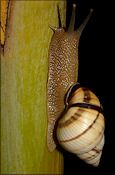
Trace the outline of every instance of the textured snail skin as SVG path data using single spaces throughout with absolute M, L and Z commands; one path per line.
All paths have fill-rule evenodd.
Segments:
M 57 29 L 54 36 L 53 35 L 52 41 L 50 46 L 49 65 L 49 76 L 48 81 L 47 100 L 47 104 L 48 108 L 47 110 L 49 118 L 48 119 L 49 124 L 48 125 L 48 140 L 49 150 L 52 151 L 55 147 L 56 146 L 52 135 L 54 129 L 55 123 L 61 114 L 65 107 L 64 101 L 64 97 L 66 93 L 68 88 L 76 81 L 77 81 L 78 61 L 78 38 L 75 32 L 70 38 L 63 28 L 60 29 Z
M 48 119 L 47 140 L 47 145 L 50 152 L 52 152 L 56 147 L 56 143 L 55 136 L 56 138 L 55 132 L 56 124 L 61 115 L 65 108 L 65 104 L 64 99 L 68 89 L 73 83 L 77 82 L 78 77 L 78 49 L 79 39 L 83 29 L 85 26 L 91 14 L 91 12 L 81 26 L 75 31 L 74 32 L 75 14 L 75 5 L 73 5 L 73 12 L 70 24 L 68 30 L 63 28 L 60 28 L 50 27 L 54 32 L 54 34 L 52 38 L 49 50 L 48 63 L 48 72 L 47 93 L 47 111 Z
M 85 161 L 85 162 L 94 166 L 98 166 L 102 152 L 102 151 L 104 144 L 104 130 L 105 126 L 104 117 L 102 111 L 103 110 L 99 100 L 95 95 L 95 94 L 86 88 L 78 87 L 74 92 L 74 94 L 72 91 L 72 95 L 67 95 L 67 103 L 68 107 L 66 112 L 63 117 L 59 120 L 57 128 L 57 138 L 61 146 L 68 151 L 75 154 L 76 155 L 81 159 Z M 72 104 L 77 104 L 73 108 Z M 91 107 L 93 104 L 93 110 Z M 83 105 L 78 105 L 81 104 Z M 101 110 L 96 110 L 99 109 Z

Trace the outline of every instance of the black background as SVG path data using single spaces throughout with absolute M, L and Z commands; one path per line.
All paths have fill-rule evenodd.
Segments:
M 113 171 L 115 162 L 114 157 L 114 137 L 115 139 L 114 132 L 114 123 L 113 119 L 115 114 L 114 113 L 114 92 L 115 70 L 114 72 L 115 66 L 114 60 L 115 56 L 114 41 L 115 37 L 114 32 L 114 20 L 115 16 L 114 7 L 114 3 L 111 3 L 111 1 L 85 0 L 73 0 L 67 2 L 67 20 L 66 25 L 69 26 L 72 10 L 72 4 L 76 2 L 76 16 L 75 31 L 84 20 L 88 14 L 90 9 L 93 8 L 93 12 L 90 19 L 82 33 L 79 44 L 79 76 L 78 80 L 81 85 L 87 87 L 95 93 L 99 98 L 104 109 L 105 123 L 105 144 L 101 158 L 99 166 L 95 168 L 85 163 L 72 154 L 68 153 L 69 152 L 64 151 L 64 174 L 66 175 L 67 173 L 76 174 L 84 172 L 90 174 L 105 172 L 107 170 L 109 173 Z

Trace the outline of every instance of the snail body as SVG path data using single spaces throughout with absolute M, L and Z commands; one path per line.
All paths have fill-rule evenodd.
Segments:
M 47 112 L 48 118 L 47 141 L 47 146 L 49 151 L 51 152 L 55 149 L 58 142 L 63 148 L 72 153 L 73 153 L 86 162 L 94 166 L 98 166 L 102 152 L 104 144 L 104 126 L 105 128 L 104 120 L 103 109 L 97 96 L 87 88 L 81 86 L 77 83 L 78 79 L 78 47 L 79 41 L 81 34 L 91 15 L 93 9 L 91 9 L 89 14 L 85 20 L 78 29 L 74 32 L 75 14 L 75 3 L 73 6 L 73 11 L 71 21 L 68 29 L 62 28 L 58 28 L 50 26 L 50 27 L 54 32 L 51 42 L 49 50 L 48 69 L 47 96 Z
M 76 31 L 74 31 L 75 17 L 75 3 L 73 6 L 73 11 L 71 21 L 68 29 L 62 28 L 58 28 L 50 26 L 50 27 L 54 32 L 54 34 L 51 41 L 49 49 L 48 64 L 48 72 L 47 93 L 47 113 L 48 119 L 47 140 L 47 146 L 49 151 L 52 152 L 56 147 L 57 143 L 55 138 L 56 138 L 55 132 L 56 128 L 57 122 L 59 119 L 65 108 L 65 104 L 64 99 L 66 93 L 70 86 L 76 82 L 77 82 L 78 78 L 78 46 L 80 37 L 82 32 L 90 17 L 92 10 L 90 12 L 86 19 Z
M 78 47 L 80 36 L 84 28 L 87 23 L 92 12 L 92 9 L 86 19 L 76 31 L 74 31 L 75 15 L 75 3 L 73 6 L 73 11 L 71 21 L 68 29 L 62 28 L 58 28 L 50 26 L 50 27 L 54 32 L 51 42 L 49 50 L 48 69 L 47 97 L 47 112 L 48 118 L 47 141 L 47 146 L 50 152 L 51 152 L 55 149 L 57 144 L 57 140 L 62 147 L 68 151 L 75 154 L 81 159 L 85 161 L 85 162 L 94 166 L 98 166 L 102 152 L 104 144 L 104 126 L 105 128 L 104 120 L 103 109 L 97 96 L 87 88 L 81 86 L 77 83 L 78 79 Z
M 81 159 L 85 161 L 85 162 L 94 166 L 98 166 L 102 152 L 102 151 L 104 144 L 104 125 L 105 127 L 104 121 L 103 110 L 99 100 L 93 92 L 84 87 L 79 87 L 77 83 L 70 88 L 70 90 L 67 95 L 66 102 L 67 109 L 63 117 L 59 120 L 57 128 L 57 138 L 61 146 L 68 151 L 75 154 L 76 155 Z

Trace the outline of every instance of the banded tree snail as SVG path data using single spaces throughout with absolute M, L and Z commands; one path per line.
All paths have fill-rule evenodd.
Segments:
M 86 162 L 96 167 L 99 163 L 104 143 L 104 121 L 103 110 L 99 100 L 95 95 L 95 94 L 86 88 L 80 87 L 79 83 L 76 83 L 78 79 L 78 47 L 80 36 L 92 13 L 92 8 L 89 14 L 85 20 L 78 29 L 74 32 L 75 14 L 75 9 L 76 5 L 74 3 L 71 21 L 68 29 L 61 28 L 57 28 L 50 26 L 50 27 L 54 32 L 51 42 L 49 50 L 49 58 L 48 62 L 49 66 L 47 89 L 47 110 L 48 120 L 47 141 L 47 145 L 50 152 L 52 152 L 56 147 L 58 141 L 62 147 L 66 149 L 66 150 L 75 154 L 80 158 Z

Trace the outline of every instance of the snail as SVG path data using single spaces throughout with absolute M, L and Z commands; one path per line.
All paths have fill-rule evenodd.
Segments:
M 83 92 L 81 94 L 77 93 L 75 96 L 71 96 L 78 90 L 78 83 L 76 84 L 78 80 L 78 49 L 79 41 L 81 34 L 89 19 L 93 10 L 91 8 L 90 12 L 84 21 L 78 29 L 74 31 L 75 17 L 75 9 L 76 5 L 73 3 L 73 10 L 71 20 L 68 29 L 61 27 L 58 28 L 50 26 L 54 33 L 50 44 L 48 58 L 48 70 L 47 93 L 47 114 L 48 118 L 47 137 L 47 146 L 49 151 L 52 152 L 56 147 L 58 143 L 63 147 L 70 152 L 77 154 L 77 156 L 84 160 L 88 163 L 97 166 L 99 161 L 93 162 L 94 159 L 99 159 L 104 142 L 104 138 L 103 134 L 104 130 L 104 122 L 102 108 L 98 99 L 93 93 L 85 88 L 81 88 Z M 81 139 L 81 142 L 79 142 L 75 149 L 70 146 L 69 143 L 73 145 L 71 139 L 83 132 L 85 133 L 78 139 Z M 74 130 L 73 124 L 71 124 L 73 137 L 70 131 L 65 128 L 72 122 L 78 126 L 76 133 Z M 78 121 L 83 120 L 81 115 L 86 115 L 86 120 L 84 116 L 83 118 L 86 123 L 82 126 L 75 123 Z M 93 127 L 97 125 L 99 122 L 99 130 L 98 135 L 95 128 L 93 131 Z M 90 130 L 92 135 L 89 134 L 86 140 L 80 138 L 87 136 Z M 100 124 L 101 118 L 103 121 L 102 125 L 103 127 L 102 132 Z M 74 112 L 77 111 L 77 116 L 74 116 Z M 69 139 L 71 141 L 68 143 L 65 141 Z M 68 135 L 70 138 L 63 138 Z M 80 100 L 79 96 L 80 94 L 82 98 Z M 62 131 L 67 132 L 65 135 Z M 66 97 L 66 103 L 65 100 L 65 95 Z M 87 116 L 89 118 L 88 122 Z M 74 132 L 77 134 L 75 136 Z M 94 133 L 94 138 L 92 137 Z M 80 129 L 78 132 L 78 128 Z M 88 141 L 90 140 L 90 144 Z M 92 141 L 90 139 L 91 137 Z
M 57 138 L 61 146 L 68 151 L 75 154 L 76 155 L 87 163 L 92 165 L 94 166 L 98 166 L 102 152 L 102 149 L 104 145 L 104 120 L 103 109 L 98 98 L 97 98 L 95 94 L 85 87 L 82 87 L 77 83 L 71 87 L 67 94 L 66 101 L 66 111 L 62 118 L 59 120 L 57 128 Z

